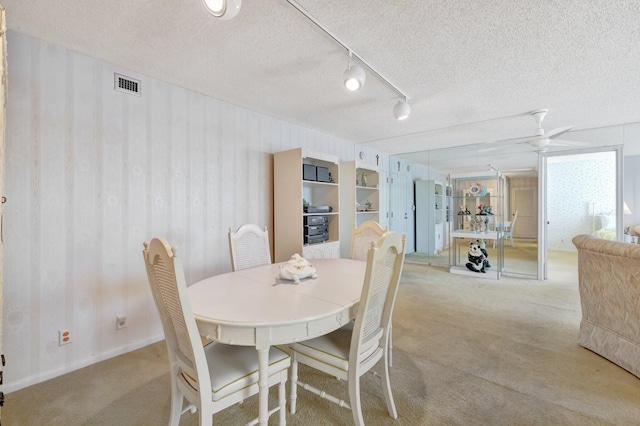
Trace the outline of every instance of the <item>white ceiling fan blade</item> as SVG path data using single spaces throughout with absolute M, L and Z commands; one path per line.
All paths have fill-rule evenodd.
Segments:
M 550 142 L 551 145 L 560 146 L 584 146 L 589 144 L 585 142 L 572 141 L 555 139 Z
M 574 126 L 566 126 L 564 127 L 560 127 L 552 130 L 546 133 L 543 137 L 545 138 L 552 139 L 574 128 Z
M 479 153 L 483 152 L 487 152 L 494 151 L 502 149 L 502 147 L 496 146 L 492 147 L 482 148 L 480 148 L 475 151 Z
M 550 139 L 544 136 L 540 136 L 542 137 L 537 137 L 533 139 L 527 140 L 525 143 L 532 146 L 537 148 L 540 149 L 547 146 L 551 141 Z
M 526 138 L 508 139 L 492 142 L 493 143 L 488 143 L 486 148 L 480 148 L 474 151 L 478 153 L 495 151 L 499 151 L 499 152 L 516 148 L 517 150 L 517 145 L 525 143 L 531 138 L 529 137 L 524 137 Z
M 574 143 L 566 141 L 561 141 L 560 143 L 554 144 L 553 139 L 573 129 L 575 126 L 566 126 L 557 128 L 545 133 L 542 127 L 542 122 L 548 110 L 544 109 L 531 112 L 538 125 L 535 136 L 518 138 L 507 140 L 500 140 L 484 143 L 489 146 L 475 150 L 478 154 L 495 152 L 497 154 L 505 152 L 510 152 L 512 147 L 516 145 L 526 144 L 534 147 L 537 152 L 545 152 L 548 145 L 552 144 L 559 145 L 575 146 L 584 145 L 581 143 Z

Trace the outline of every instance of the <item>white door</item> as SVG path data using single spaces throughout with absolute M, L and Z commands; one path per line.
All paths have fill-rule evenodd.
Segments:
M 390 192 L 389 213 L 389 229 L 395 232 L 407 234 L 408 207 L 406 183 L 407 177 L 399 174 L 391 173 L 390 177 L 389 194 Z M 409 248 L 414 246 L 407 241 L 407 252 L 413 252 Z

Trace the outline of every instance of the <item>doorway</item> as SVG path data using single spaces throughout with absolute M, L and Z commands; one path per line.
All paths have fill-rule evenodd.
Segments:
M 564 281 L 569 280 L 577 282 L 577 251 L 571 242 L 574 236 L 582 234 L 594 234 L 604 238 L 621 241 L 622 237 L 622 146 L 614 146 L 595 149 L 585 149 L 541 154 L 540 205 L 541 231 L 539 252 L 540 276 L 546 279 Z M 605 218 L 613 218 L 614 225 L 610 225 L 611 220 L 605 221 Z
M 520 188 L 513 188 L 510 205 L 509 220 L 512 220 L 518 211 L 517 222 L 518 226 L 513 228 L 513 237 L 519 239 L 524 239 L 533 240 L 537 239 L 537 186 L 528 186 Z
M 410 243 L 407 232 L 408 208 L 407 185 L 407 177 L 401 174 L 395 173 L 391 173 L 390 178 L 389 195 L 390 193 L 389 212 L 389 229 L 392 231 L 407 235 L 406 248 L 406 252 L 413 252 L 413 242 Z
M 504 274 L 526 278 L 538 278 L 538 171 L 531 171 L 523 175 L 512 174 L 508 179 L 509 185 L 504 213 L 505 221 L 511 222 L 510 235 L 504 239 Z

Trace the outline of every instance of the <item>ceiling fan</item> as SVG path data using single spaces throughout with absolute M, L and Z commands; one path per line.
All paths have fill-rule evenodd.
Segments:
M 540 109 L 529 113 L 535 120 L 537 124 L 537 128 L 533 137 L 530 137 L 515 143 L 520 144 L 527 144 L 534 147 L 539 152 L 546 152 L 549 146 L 579 146 L 586 144 L 583 142 L 579 142 L 560 140 L 556 140 L 556 138 L 574 128 L 574 126 L 566 126 L 557 128 L 545 133 L 542 123 L 549 109 Z M 498 149 L 500 149 L 496 147 L 480 149 L 477 152 L 492 151 Z
M 537 148 L 541 152 L 545 152 L 548 145 L 558 145 L 562 146 L 580 145 L 584 144 L 579 142 L 559 141 L 552 141 L 554 139 L 570 130 L 574 128 L 574 126 L 566 126 L 557 128 L 545 133 L 542 123 L 548 111 L 547 109 L 542 109 L 533 111 L 529 114 L 535 119 L 538 126 L 535 133 L 535 137 L 524 142 Z

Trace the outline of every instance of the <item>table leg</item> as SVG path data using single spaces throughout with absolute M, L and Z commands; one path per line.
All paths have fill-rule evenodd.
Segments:
M 269 353 L 269 345 L 265 348 L 257 348 L 259 365 L 259 378 L 258 382 L 259 388 L 259 425 L 268 424 L 268 390 L 269 392 L 268 383 L 269 379 L 268 375 Z

